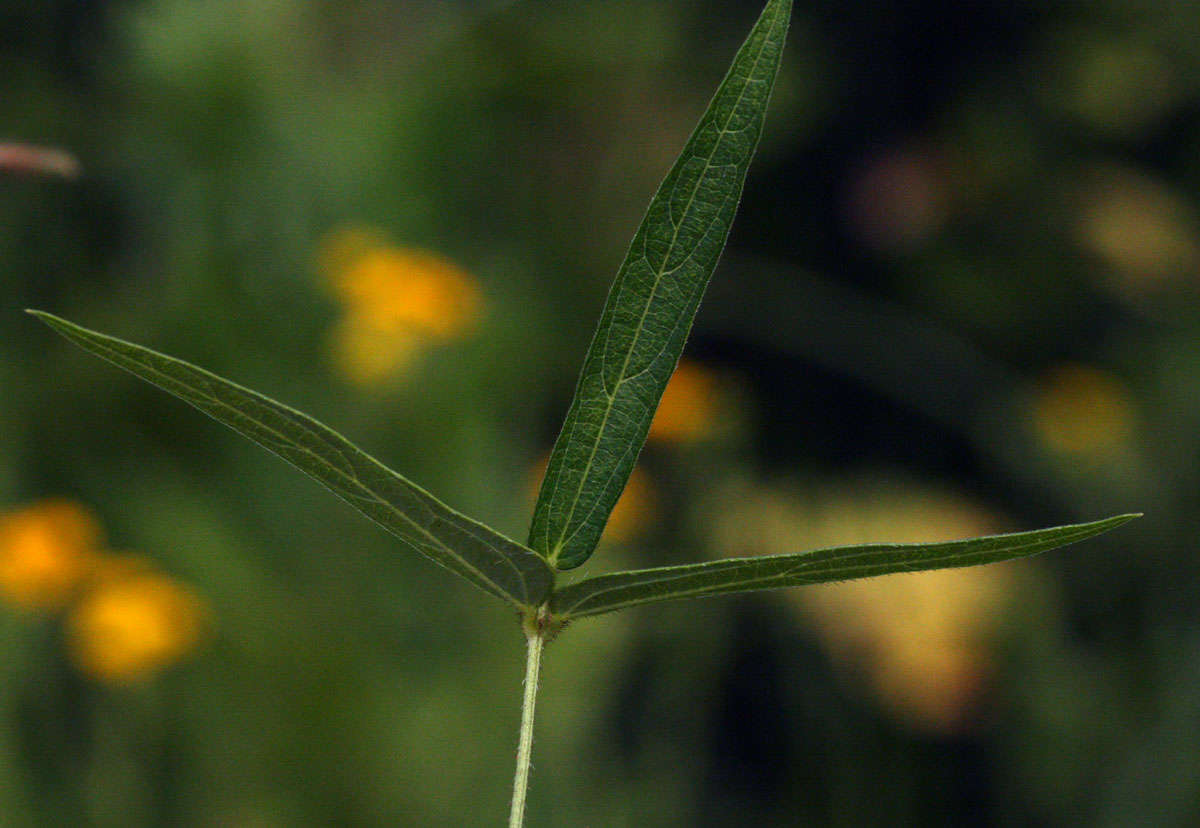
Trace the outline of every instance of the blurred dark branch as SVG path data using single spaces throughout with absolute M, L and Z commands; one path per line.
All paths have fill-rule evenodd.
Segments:
M 1031 448 L 1025 438 L 1011 432 L 1011 411 L 1027 383 L 1017 371 L 987 356 L 969 341 L 899 305 L 815 273 L 771 259 L 730 256 L 711 285 L 697 321 L 697 333 L 727 336 L 791 355 L 854 382 L 905 409 L 916 412 L 965 442 L 994 475 L 1010 482 L 1014 491 L 1027 492 L 1023 503 L 1036 513 L 1054 516 L 1087 512 L 1072 494 L 1029 466 Z
M 853 379 L 899 404 L 926 415 L 946 429 L 976 440 L 978 417 L 998 399 L 1010 399 L 1021 378 L 1011 369 L 990 359 L 970 343 L 902 307 L 805 270 L 762 259 L 741 259 L 729 256 L 722 267 L 723 274 L 713 282 L 698 322 L 703 330 L 732 335 L 800 356 L 830 371 Z

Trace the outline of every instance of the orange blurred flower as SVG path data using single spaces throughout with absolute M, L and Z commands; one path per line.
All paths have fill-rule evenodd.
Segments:
M 707 368 L 688 360 L 682 360 L 678 365 L 665 390 L 649 431 L 648 440 L 666 443 L 688 443 L 703 439 L 712 435 L 716 429 L 721 400 L 717 379 Z
M 95 515 L 83 505 L 62 499 L 48 499 L 0 515 L 0 590 L 16 605 L 32 609 L 58 610 L 69 607 L 66 624 L 67 637 L 72 657 L 83 670 L 102 680 L 125 682 L 139 679 L 171 663 L 196 646 L 207 614 L 202 601 L 183 585 L 156 571 L 150 561 L 134 555 L 109 555 L 101 552 L 102 530 Z
M 647 528 L 654 517 L 656 500 L 652 483 L 648 474 L 640 467 L 635 467 L 625 488 L 611 513 L 603 535 L 605 539 L 619 543 L 631 541 Z
M 91 571 L 103 533 L 94 515 L 82 505 L 62 499 L 47 499 L 20 509 L 0 515 L 0 590 L 14 603 L 25 608 L 57 609 L 63 606 Z
M 407 369 L 419 356 L 423 343 L 419 336 L 406 329 L 384 330 L 374 326 L 355 315 L 349 315 L 338 321 L 330 332 L 330 348 L 333 362 L 343 376 L 359 385 L 371 385 L 379 383 Z
M 377 329 L 386 330 L 405 328 L 433 338 L 446 339 L 463 335 L 477 322 L 480 303 L 479 289 L 474 279 L 451 262 L 435 254 L 424 251 L 388 247 L 372 249 L 364 253 L 333 279 L 332 286 L 350 312 Z
M 130 564 L 128 559 L 113 559 L 113 563 L 72 611 L 67 621 L 67 641 L 72 658 L 83 671 L 100 680 L 118 684 L 137 682 L 174 663 L 196 647 L 203 632 L 208 614 L 204 602 L 183 584 L 144 565 Z
M 455 339 L 469 334 L 478 324 L 483 304 L 480 286 L 472 276 L 442 256 L 426 251 L 389 245 L 380 233 L 368 228 L 348 228 L 334 232 L 321 244 L 317 262 L 328 284 L 345 308 L 345 315 L 333 333 L 332 343 L 336 364 L 353 382 L 374 383 L 409 366 L 420 350 L 432 343 Z
M 1052 369 L 1041 378 L 1033 400 L 1031 413 L 1032 427 L 1039 440 L 1052 452 L 1080 457 L 1103 457 L 1111 455 L 1127 444 L 1135 425 L 1134 405 L 1128 390 L 1117 377 L 1098 368 L 1076 364 L 1065 364 Z

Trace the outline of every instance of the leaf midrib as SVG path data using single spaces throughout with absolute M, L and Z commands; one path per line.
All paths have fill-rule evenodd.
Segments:
M 679 233 L 700 189 L 699 185 L 712 167 L 712 160 L 726 135 L 730 134 L 728 128 L 753 78 L 763 54 L 769 43 L 769 36 L 775 25 L 773 20 L 756 54 L 745 83 L 729 112 L 727 119 L 719 131 L 712 149 L 706 158 L 704 168 L 697 177 L 696 183 L 673 231 L 672 238 L 663 258 L 663 265 L 656 273 L 651 292 L 644 305 L 631 343 L 626 352 L 619 375 L 612 392 L 608 392 L 604 369 L 607 356 L 607 335 L 600 359 L 600 379 L 608 401 L 580 481 L 565 519 L 558 539 L 548 559 L 552 565 L 556 565 L 562 550 L 568 541 L 578 533 L 579 527 L 568 537 L 567 532 L 581 496 L 619 390 L 630 378 L 625 374 L 643 329 L 646 317 L 664 277 L 679 268 L 668 269 L 667 266 L 678 240 Z M 553 495 L 557 495 L 562 476 L 560 472 L 556 479 Z M 643 235 L 641 259 L 648 261 L 645 250 L 645 238 Z M 668 197 L 667 208 L 670 214 L 670 202 Z

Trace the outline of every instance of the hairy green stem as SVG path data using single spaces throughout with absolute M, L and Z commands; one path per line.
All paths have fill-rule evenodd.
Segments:
M 513 788 L 513 793 L 509 821 L 509 828 L 519 828 L 523 826 L 532 748 L 534 718 L 541 660 L 546 638 L 544 631 L 535 625 L 535 629 L 526 629 L 528 645 L 521 726 Z

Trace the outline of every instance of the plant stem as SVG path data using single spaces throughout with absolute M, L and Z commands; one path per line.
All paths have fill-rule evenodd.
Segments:
M 533 728 L 541 659 L 546 637 L 543 630 L 534 625 L 535 629 L 526 629 L 528 645 L 521 727 L 509 822 L 509 828 L 522 828 L 524 821 L 525 805 L 531 759 Z

